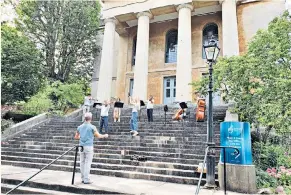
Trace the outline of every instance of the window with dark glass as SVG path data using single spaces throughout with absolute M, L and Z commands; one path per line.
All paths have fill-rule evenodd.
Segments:
M 136 35 L 133 39 L 132 55 L 132 65 L 134 66 L 135 65 L 136 53 L 136 44 L 137 40 Z
M 218 26 L 216 24 L 212 23 L 207 25 L 206 25 L 203 31 L 202 48 L 202 58 L 204 59 L 206 58 L 204 49 L 203 45 L 207 45 L 211 39 L 215 39 L 218 42 L 219 41 L 218 36 Z
M 178 31 L 176 30 L 171 30 L 167 33 L 166 38 L 166 44 L 165 59 L 165 63 L 173 63 L 177 62 L 177 47 Z

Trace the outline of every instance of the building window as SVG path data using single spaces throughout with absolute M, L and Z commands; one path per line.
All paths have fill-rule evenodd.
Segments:
M 212 23 L 211 24 L 207 24 L 204 28 L 203 32 L 202 47 L 202 58 L 204 59 L 206 58 L 205 53 L 203 46 L 203 45 L 207 45 L 212 37 L 214 39 L 218 42 L 216 43 L 219 43 L 218 34 L 218 26 L 216 24 Z
M 136 56 L 136 46 L 137 38 L 136 35 L 133 39 L 132 55 L 132 66 L 136 65 L 135 64 Z
M 178 31 L 176 30 L 170 30 L 166 35 L 166 44 L 165 59 L 165 63 L 173 63 L 177 62 L 177 45 Z

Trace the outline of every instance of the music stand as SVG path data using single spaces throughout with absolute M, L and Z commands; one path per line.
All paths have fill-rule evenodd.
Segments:
M 143 100 L 140 100 L 140 107 L 146 106 L 145 105 L 145 104 Z M 142 113 L 141 107 L 140 109 L 139 120 L 140 122 L 140 117 Z
M 115 102 L 114 107 L 119 108 L 123 108 L 124 103 L 122 102 Z
M 97 104 L 99 106 L 102 106 L 102 103 L 96 102 L 93 104 L 93 108 L 97 108 Z M 96 121 L 98 117 L 98 111 L 96 111 Z M 101 113 L 101 110 L 100 111 Z
M 168 106 L 166 105 L 164 106 L 165 118 L 165 125 L 166 123 L 166 112 L 168 112 Z
M 186 103 L 185 102 L 181 102 L 179 103 L 181 110 L 182 108 L 182 125 L 184 129 L 184 109 L 187 108 L 188 108 Z

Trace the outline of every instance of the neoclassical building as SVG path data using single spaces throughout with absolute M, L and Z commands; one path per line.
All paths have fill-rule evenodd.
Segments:
M 92 95 L 102 101 L 114 97 L 120 97 L 124 102 L 128 103 L 128 96 L 135 96 L 145 100 L 150 94 L 155 97 L 156 103 L 167 104 L 176 101 L 193 101 L 195 97 L 192 86 L 188 84 L 201 79 L 208 71 L 202 45 L 208 42 L 210 37 L 214 37 L 219 43 L 221 49 L 220 56 L 230 56 L 243 54 L 247 50 L 247 45 L 258 29 L 265 29 L 273 18 L 283 13 L 285 9 L 290 9 L 290 0 L 222 0 L 218 1 L 200 0 L 103 0 L 102 16 L 104 20 L 104 31 L 100 31 L 100 43 L 102 50 L 96 64 L 92 82 Z M 215 103 L 219 103 L 220 98 L 216 97 Z

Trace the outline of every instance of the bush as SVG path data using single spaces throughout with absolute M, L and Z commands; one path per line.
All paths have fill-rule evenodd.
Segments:
M 258 188 L 275 188 L 278 184 L 277 179 L 269 175 L 266 171 L 259 169 L 257 169 L 256 172 L 257 178 L 256 183 Z
M 1 119 L 1 133 L 3 133 L 3 131 L 7 129 L 13 125 L 15 124 L 12 120 L 8 119 L 10 120 Z
M 288 167 L 286 168 L 291 168 L 291 157 L 287 150 L 284 147 L 275 145 L 267 144 L 257 142 L 253 144 L 253 153 L 254 163 L 259 169 L 266 170 L 271 167 L 278 168 L 281 166 Z
M 24 104 L 22 109 L 22 113 L 27 114 L 33 115 L 37 115 L 48 111 L 53 109 L 54 107 L 53 102 L 49 98 L 47 94 L 47 91 L 41 91 L 31 98 L 30 99 L 27 103 Z
M 60 82 L 55 82 L 54 84 L 48 85 L 41 91 L 31 98 L 28 102 L 24 104 L 22 109 L 22 113 L 27 114 L 35 115 L 50 111 L 54 114 L 61 115 L 65 113 L 71 108 L 78 108 L 81 103 L 82 105 L 84 96 L 83 89 L 83 85 L 79 84 L 64 84 Z
M 61 110 L 61 111 L 65 112 L 70 108 L 75 108 L 79 107 L 80 103 L 81 105 L 83 101 L 84 92 L 83 94 L 83 86 L 79 84 L 63 84 L 59 82 L 55 82 L 57 83 L 52 84 L 52 90 L 50 94 L 49 95 L 50 98 L 54 103 L 57 110 Z

